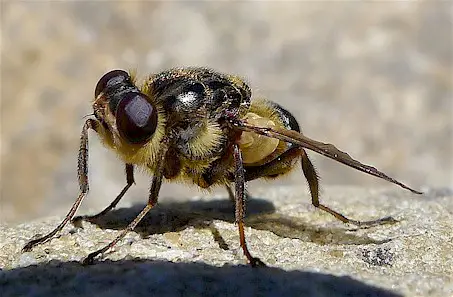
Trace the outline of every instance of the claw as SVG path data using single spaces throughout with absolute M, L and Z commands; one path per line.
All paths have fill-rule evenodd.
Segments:
M 255 268 L 256 267 L 267 267 L 267 265 L 258 258 L 257 257 L 253 257 L 250 262 L 250 265 Z

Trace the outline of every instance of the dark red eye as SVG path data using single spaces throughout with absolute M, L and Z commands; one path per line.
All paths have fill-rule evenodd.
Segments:
M 128 92 L 123 95 L 116 111 L 116 121 L 118 130 L 121 136 L 130 143 L 135 144 L 144 144 L 151 138 L 155 131 L 157 126 L 157 111 L 149 101 L 148 97 L 142 93 L 132 92 Z
M 95 97 L 96 97 L 107 88 L 112 87 L 112 86 L 121 84 L 130 79 L 130 77 L 128 73 L 122 70 L 113 70 L 103 75 L 99 81 L 98 82 L 95 89 Z

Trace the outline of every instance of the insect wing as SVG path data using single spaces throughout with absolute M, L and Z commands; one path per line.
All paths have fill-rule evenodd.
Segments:
M 278 139 L 287 142 L 295 144 L 318 153 L 339 162 L 363 172 L 388 181 L 417 194 L 422 194 L 421 192 L 417 191 L 394 179 L 388 176 L 374 167 L 362 163 L 354 159 L 348 154 L 340 150 L 331 144 L 324 143 L 311 139 L 296 131 L 279 128 L 272 128 L 253 126 L 242 121 L 235 124 L 236 127 L 242 130 L 254 132 L 266 136 Z

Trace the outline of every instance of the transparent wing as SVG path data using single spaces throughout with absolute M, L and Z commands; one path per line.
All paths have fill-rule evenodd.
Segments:
M 295 131 L 278 128 L 272 128 L 258 127 L 241 121 L 234 124 L 239 129 L 245 131 L 249 131 L 298 145 L 302 147 L 313 151 L 339 162 L 363 172 L 385 180 L 398 185 L 405 189 L 417 194 L 422 194 L 422 192 L 417 191 L 394 179 L 388 176 L 374 167 L 362 163 L 354 159 L 348 154 L 340 150 L 333 145 L 320 142 L 309 138 Z

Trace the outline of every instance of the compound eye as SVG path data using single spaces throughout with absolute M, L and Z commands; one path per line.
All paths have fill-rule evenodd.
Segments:
M 105 74 L 104 74 L 98 82 L 95 89 L 95 97 L 96 97 L 107 88 L 124 82 L 125 81 L 129 80 L 130 78 L 129 74 L 123 70 L 113 70 L 109 72 Z
M 132 144 L 144 144 L 151 138 L 155 131 L 157 126 L 157 111 L 153 105 L 149 101 L 148 97 L 142 93 L 132 92 L 124 94 L 124 95 L 120 102 L 116 111 L 116 121 L 118 130 L 121 136 L 127 141 Z

